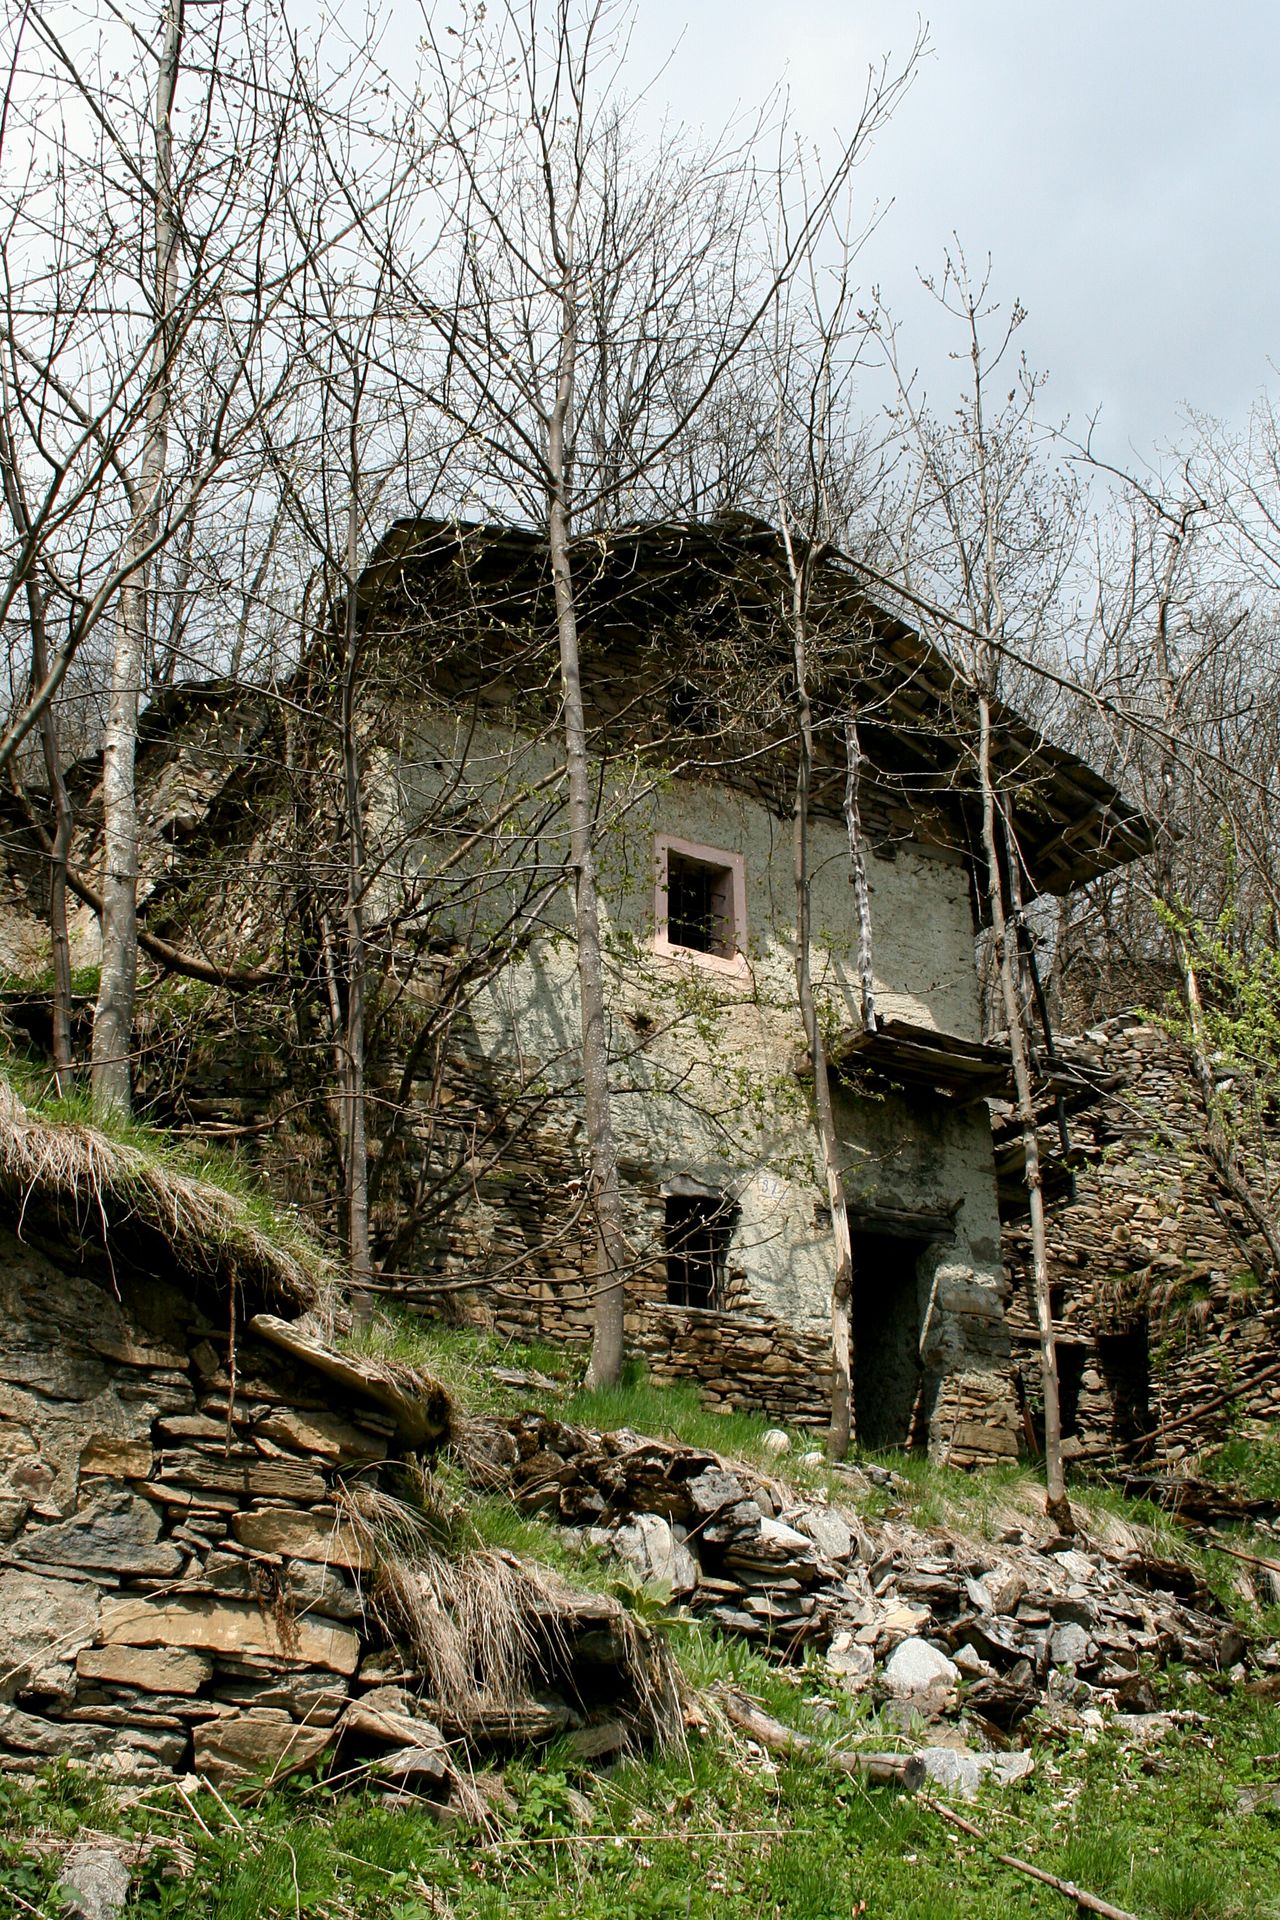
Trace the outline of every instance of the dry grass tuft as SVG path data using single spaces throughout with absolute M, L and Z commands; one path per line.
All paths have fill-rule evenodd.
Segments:
M 18 1204 L 20 1220 L 32 1206 L 72 1216 L 78 1233 L 106 1244 L 133 1229 L 159 1235 L 178 1264 L 194 1273 L 241 1284 L 260 1297 L 292 1312 L 324 1311 L 336 1289 L 336 1276 L 318 1250 L 289 1247 L 268 1234 L 245 1201 L 211 1182 L 191 1176 L 166 1161 L 162 1154 L 112 1138 L 96 1126 L 75 1120 L 49 1119 L 30 1111 L 7 1080 L 0 1076 L 0 1184 Z
M 676 1667 L 663 1642 L 634 1619 L 618 1601 L 581 1593 L 551 1569 L 495 1546 L 446 1551 L 428 1513 L 380 1490 L 350 1487 L 343 1498 L 345 1510 L 373 1572 L 366 1591 L 373 1608 L 392 1640 L 410 1651 L 442 1720 L 461 1730 L 516 1737 L 528 1732 L 529 1709 L 538 1690 L 549 1686 L 573 1695 L 581 1657 L 575 1645 L 585 1626 L 594 1638 L 607 1631 L 619 1697 L 614 1706 L 629 1719 L 638 1738 L 670 1742 L 682 1736 L 683 1716 Z

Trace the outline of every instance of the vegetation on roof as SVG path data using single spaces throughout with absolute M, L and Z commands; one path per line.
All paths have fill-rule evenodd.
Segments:
M 180 1269 L 223 1285 L 235 1282 L 253 1296 L 294 1315 L 328 1304 L 337 1292 L 337 1270 L 295 1219 L 277 1210 L 238 1177 L 206 1161 L 195 1161 L 160 1135 L 126 1122 L 104 1125 L 90 1119 L 77 1101 L 62 1101 L 43 1108 L 22 1098 L 9 1073 L 0 1069 L 0 1188 L 18 1223 L 51 1212 L 80 1242 L 117 1245 L 138 1233 L 158 1236 Z

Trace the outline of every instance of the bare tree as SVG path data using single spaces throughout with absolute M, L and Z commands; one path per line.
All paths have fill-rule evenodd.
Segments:
M 1039 381 L 1016 354 L 1014 340 L 1025 315 L 1017 301 L 1003 317 L 989 294 L 989 276 L 974 282 L 958 249 L 947 258 L 943 276 L 927 284 L 959 328 L 967 380 L 960 404 L 947 423 L 935 418 L 902 365 L 891 329 L 885 329 L 886 357 L 898 388 L 898 421 L 905 465 L 899 575 L 908 586 L 957 607 L 962 623 L 937 635 L 971 692 L 977 720 L 968 755 L 980 792 L 985 894 L 999 999 L 1011 1054 L 1031 1227 L 1033 1308 L 1038 1331 L 1043 1398 L 1047 1511 L 1067 1531 L 1073 1526 L 1064 1473 L 1055 1339 L 1050 1302 L 1048 1253 L 1035 1095 L 1033 1017 L 1026 974 L 1030 954 L 1021 878 L 1023 868 L 1006 787 L 1016 784 L 1018 769 L 998 766 L 993 745 L 993 715 L 999 691 L 1007 692 L 1009 656 L 1029 662 L 1019 677 L 1035 705 L 1034 665 L 1046 631 L 1060 607 L 1079 536 L 1079 513 L 1069 481 L 1045 458 L 1035 412 Z M 993 388 L 1009 397 L 993 405 Z
M 575 912 L 589 1190 L 595 1229 L 596 1328 L 589 1377 L 597 1383 L 616 1379 L 623 1352 L 623 1277 L 627 1264 L 610 1103 L 607 1024 L 595 865 L 591 741 L 579 659 L 575 533 L 638 517 L 668 501 L 682 474 L 691 429 L 755 334 L 790 272 L 813 244 L 871 126 L 861 126 L 796 217 L 779 259 L 764 242 L 774 163 L 761 174 L 753 140 L 728 139 L 704 150 L 677 136 L 644 139 L 637 111 L 618 92 L 627 18 L 599 0 L 507 7 L 455 55 L 432 40 L 442 147 L 451 155 L 457 195 L 454 223 L 457 276 L 449 295 L 425 306 L 446 350 L 438 403 L 469 437 L 475 495 L 491 514 L 545 529 L 555 601 Z

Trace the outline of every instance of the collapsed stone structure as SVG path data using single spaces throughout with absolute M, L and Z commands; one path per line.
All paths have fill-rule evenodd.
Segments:
M 1241 1659 L 1246 1645 L 1192 1567 L 1155 1557 L 1139 1534 L 1122 1523 L 1068 1540 L 1047 1532 L 1042 1514 L 1010 1509 L 989 1538 L 915 1524 L 893 1509 L 896 1476 L 880 1468 L 844 1470 L 847 1500 L 810 1493 L 741 1462 L 627 1431 L 597 1434 L 545 1414 L 533 1412 L 478 1423 L 491 1473 L 521 1507 L 555 1518 L 589 1545 L 605 1548 L 627 1563 L 641 1582 L 720 1628 L 790 1660 L 816 1652 L 845 1687 L 874 1689 L 916 1714 L 964 1717 L 978 1746 L 994 1728 L 1007 1736 L 1052 1698 L 1074 1697 L 1080 1706 L 1144 1712 L 1156 1706 L 1149 1673 L 1171 1661 L 1187 1661 L 1205 1672 L 1226 1671 Z M 892 1511 L 875 1517 L 876 1497 Z
M 1205 1120 L 1192 1063 L 1176 1040 L 1156 1024 L 1123 1013 L 1059 1047 L 1074 1073 L 1078 1106 L 1070 1118 L 1071 1186 L 1060 1193 L 1049 1236 L 1051 1283 L 1066 1451 L 1079 1457 L 1141 1457 L 1157 1467 L 1211 1443 L 1242 1419 L 1280 1417 L 1280 1311 L 1273 1297 L 1268 1253 L 1244 1211 L 1218 1179 L 1205 1148 Z M 1039 1405 L 1037 1341 L 1030 1295 L 1027 1232 L 1020 1214 L 1014 1153 L 1007 1169 L 1005 1246 L 1012 1282 L 1009 1315 L 1029 1442 L 1035 1444 Z M 1059 1142 L 1046 1131 L 1046 1158 L 1051 1164 Z

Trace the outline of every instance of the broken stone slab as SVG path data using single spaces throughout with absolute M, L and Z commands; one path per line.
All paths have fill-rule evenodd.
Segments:
M 759 1520 L 759 1511 L 747 1498 L 745 1491 L 737 1476 L 720 1467 L 708 1467 L 687 1481 L 684 1491 L 693 1513 L 698 1520 L 707 1521 L 724 1515 L 739 1507 L 747 1508 L 752 1516 Z
M 881 1677 L 886 1690 L 896 1698 L 907 1700 L 950 1692 L 959 1680 L 959 1671 L 951 1659 L 919 1637 L 904 1640 L 896 1647 L 885 1664 Z
M 70 1698 L 75 1688 L 74 1662 L 80 1650 L 93 1642 L 99 1626 L 99 1593 L 90 1583 L 45 1576 L 10 1567 L 0 1573 L 0 1700 L 26 1689 L 59 1698 Z
M 230 1655 L 259 1654 L 292 1665 L 320 1666 L 349 1677 L 357 1668 L 360 1648 L 358 1635 L 346 1626 L 270 1612 L 262 1607 L 201 1595 L 166 1598 L 107 1597 L 102 1605 L 101 1638 L 105 1645 L 177 1646 Z
M 130 1870 L 118 1853 L 108 1846 L 88 1843 L 73 1846 L 68 1853 L 57 1881 L 57 1892 L 68 1920 L 115 1920 L 127 1901 L 131 1880 Z
M 145 1480 L 151 1473 L 154 1461 L 153 1448 L 148 1440 L 124 1438 L 110 1434 L 94 1434 L 81 1449 L 79 1464 L 81 1474 L 128 1480 Z
M 82 1679 L 138 1689 L 157 1694 L 194 1695 L 213 1675 L 213 1661 L 199 1653 L 159 1647 L 120 1646 L 86 1647 L 77 1657 L 77 1670 Z
M 667 1520 L 658 1514 L 641 1513 L 606 1536 L 611 1550 L 634 1570 L 643 1584 L 677 1598 L 692 1592 L 698 1584 L 699 1565 L 681 1537 Z
M 1012 1614 L 1027 1594 L 1027 1582 L 1025 1576 L 1017 1569 L 1005 1562 L 1000 1562 L 984 1570 L 977 1581 L 971 1584 L 980 1591 L 971 1593 L 972 1604 L 981 1612 L 991 1612 L 998 1615 Z
M 869 1624 L 858 1629 L 858 1638 L 866 1644 L 874 1645 L 880 1652 L 886 1653 L 898 1642 L 915 1638 L 931 1618 L 928 1606 L 897 1605 L 889 1607 L 873 1617 Z
M 282 1710 L 255 1707 L 243 1712 L 229 1714 L 194 1729 L 193 1739 L 195 1771 L 218 1780 L 229 1777 L 263 1774 L 274 1779 L 308 1766 L 320 1756 L 334 1739 L 334 1727 L 303 1726 Z
M 250 1450 L 240 1459 L 188 1448 L 161 1454 L 158 1486 L 169 1484 L 232 1497 L 292 1500 L 308 1505 L 323 1501 L 329 1491 L 323 1472 L 295 1460 L 264 1460 Z
M 825 1659 L 828 1670 L 846 1680 L 852 1690 L 859 1690 L 870 1682 L 874 1671 L 874 1655 L 871 1647 L 858 1642 L 849 1631 L 843 1630 L 834 1636 L 827 1650 Z
M 1280 1813 L 1280 1784 L 1267 1783 L 1236 1788 L 1235 1793 L 1237 1809 L 1241 1814 L 1250 1814 L 1259 1812 Z
M 351 1527 L 332 1508 L 326 1513 L 303 1512 L 290 1507 L 263 1507 L 237 1513 L 232 1517 L 231 1530 L 236 1541 L 255 1552 L 332 1564 L 353 1571 L 362 1570 L 364 1562 L 359 1542 Z
M 169 1577 L 182 1569 L 185 1557 L 181 1549 L 160 1540 L 161 1516 L 154 1504 L 131 1492 L 122 1490 L 102 1495 L 72 1517 L 59 1523 L 27 1526 L 22 1538 L 22 1557 L 25 1563 L 126 1574 L 136 1577 Z
M 1096 1652 L 1087 1630 L 1074 1622 L 1069 1622 L 1056 1628 L 1049 1639 L 1049 1659 L 1054 1666 L 1074 1669 L 1078 1666 L 1086 1663 Z
M 110 1729 L 48 1719 L 13 1706 L 0 1706 L 0 1749 L 52 1759 L 67 1757 L 84 1758 L 100 1753 L 113 1737 Z
M 233 1707 L 258 1707 L 283 1709 L 294 1719 L 321 1726 L 331 1725 L 345 1708 L 349 1698 L 345 1685 L 331 1674 L 316 1670 L 277 1675 L 256 1674 L 241 1665 L 219 1661 L 216 1685 L 219 1700 Z
M 405 1446 L 414 1449 L 437 1444 L 447 1438 L 450 1428 L 451 1407 L 447 1393 L 437 1382 L 406 1368 L 390 1368 L 372 1358 L 339 1354 L 292 1323 L 268 1314 L 256 1314 L 250 1322 L 250 1331 L 349 1392 L 384 1410 L 394 1420 L 397 1437 Z
M 417 1792 L 425 1787 L 448 1784 L 453 1778 L 453 1770 L 444 1747 L 439 1749 L 411 1743 L 380 1757 L 377 1764 L 378 1777 L 401 1786 L 410 1785 Z
M 291 1409 L 283 1409 L 253 1423 L 250 1432 L 303 1454 L 324 1459 L 331 1464 L 367 1465 L 385 1458 L 387 1451 L 386 1441 L 368 1430 L 334 1415 L 322 1412 L 299 1413 Z
M 342 1733 L 399 1747 L 420 1746 L 442 1754 L 447 1751 L 447 1744 L 439 1726 L 419 1711 L 418 1702 L 401 1686 L 387 1685 L 375 1688 L 350 1702 L 342 1718 Z
M 1001 1785 L 1008 1785 L 1028 1777 L 1034 1769 L 1034 1758 L 1030 1752 L 1021 1751 L 1004 1754 L 979 1753 L 947 1747 L 929 1747 L 917 1751 L 930 1784 L 968 1801 L 976 1799 L 984 1778 L 993 1778 Z
M 758 1541 L 765 1550 L 780 1557 L 795 1557 L 805 1564 L 813 1558 L 813 1540 L 810 1535 L 775 1518 L 762 1517 L 759 1524 Z
M 853 1552 L 854 1542 L 852 1531 L 839 1513 L 829 1507 L 814 1506 L 804 1508 L 792 1515 L 796 1529 L 810 1540 L 824 1558 L 838 1563 L 847 1560 Z

